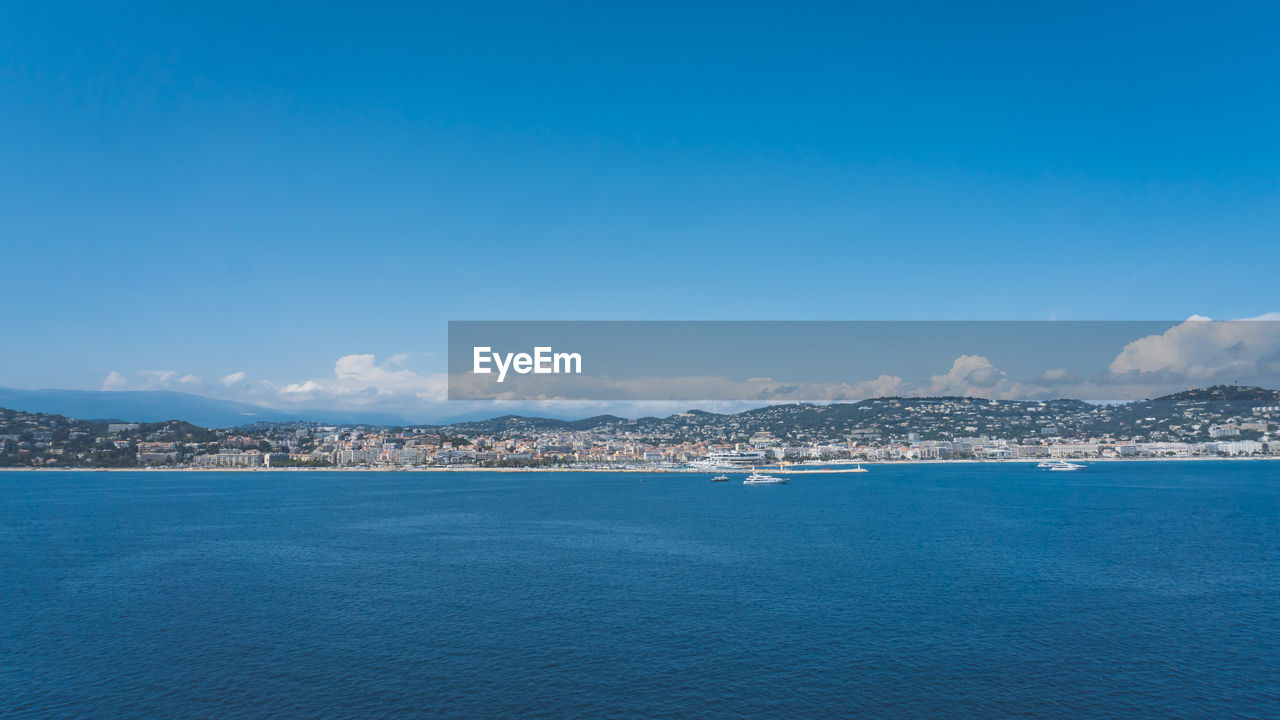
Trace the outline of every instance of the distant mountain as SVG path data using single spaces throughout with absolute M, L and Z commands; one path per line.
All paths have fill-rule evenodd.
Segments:
M 492 410 L 486 410 L 482 409 L 451 416 L 435 418 L 429 418 L 412 424 L 421 425 L 425 423 L 434 426 L 448 426 L 472 423 L 483 423 L 499 419 Z M 561 414 L 547 414 L 538 416 L 539 419 L 570 421 L 576 421 L 574 417 Z M 507 415 L 506 417 L 522 417 L 514 415 Z
M 301 422 L 390 427 L 440 427 L 463 436 L 490 435 L 515 436 L 548 432 L 614 429 L 654 441 L 746 439 L 763 431 L 782 441 L 842 440 L 850 436 L 862 437 L 940 439 L 962 436 L 1035 437 L 1049 436 L 1084 437 L 1103 435 L 1174 439 L 1206 439 L 1211 424 L 1251 418 L 1255 406 L 1280 406 L 1280 392 L 1248 386 L 1218 386 L 1181 392 L 1153 399 L 1105 406 L 1076 400 L 1020 401 L 956 397 L 889 397 L 829 405 L 791 404 L 762 407 L 730 415 L 693 410 L 663 418 L 645 417 L 632 420 L 612 414 L 574 420 L 513 415 L 477 419 L 478 413 L 439 422 L 411 422 L 395 415 L 327 410 L 297 410 L 289 413 L 247 404 L 169 391 L 0 390 L 0 407 L 91 420 L 115 419 L 136 422 L 186 421 L 202 427 L 221 428 L 258 424 Z
M 449 425 L 450 429 L 461 433 L 476 434 L 495 434 L 529 432 L 539 432 L 559 430 L 571 431 L 594 430 L 609 426 L 617 426 L 634 424 L 629 420 L 615 415 L 603 415 L 577 420 L 567 420 L 543 417 L 529 417 L 514 415 L 505 415 L 489 419 L 454 423 Z
M 160 422 L 179 419 L 206 428 L 225 428 L 257 423 L 295 422 L 313 422 L 333 424 L 404 427 L 424 424 L 393 413 L 308 408 L 285 411 L 244 403 L 172 391 L 97 391 L 50 389 L 29 390 L 0 387 L 0 407 L 28 412 L 55 414 L 86 420 L 122 420 L 132 422 Z
M 88 420 L 124 420 L 132 422 L 158 422 L 170 420 L 183 420 L 202 427 L 232 427 L 254 422 L 280 422 L 304 419 L 291 414 L 242 403 L 171 391 L 93 391 L 49 389 L 27 390 L 0 387 L 0 407 L 36 413 L 47 413 Z
M 371 411 L 302 408 L 285 411 L 244 403 L 172 391 L 103 391 L 48 389 L 30 390 L 0 387 L 0 407 L 28 412 L 54 414 L 85 420 L 119 420 L 133 422 L 160 422 L 179 419 L 206 428 L 225 428 L 260 423 L 298 422 L 389 427 L 433 426 L 485 421 L 493 417 L 491 412 L 477 411 L 451 417 L 408 417 L 401 414 Z M 564 418 L 552 417 L 546 419 L 559 422 Z
M 828 405 L 790 404 L 762 407 L 734 414 L 718 414 L 695 410 L 663 418 L 647 417 L 631 420 L 609 415 L 573 421 L 512 415 L 452 425 L 450 431 L 465 435 L 518 435 L 552 431 L 623 429 L 635 437 L 658 441 L 747 439 L 763 431 L 782 441 L 842 440 L 850 436 L 905 439 L 910 434 L 927 441 L 981 435 L 1012 438 L 1118 436 L 1168 439 L 1205 440 L 1212 424 L 1251 419 L 1256 406 L 1280 406 L 1280 392 L 1249 386 L 1217 386 L 1190 390 L 1150 400 L 1108 405 L 1065 399 L 1042 401 L 991 400 L 967 397 L 888 397 Z M 1242 436 L 1257 435 L 1257 431 L 1247 431 Z

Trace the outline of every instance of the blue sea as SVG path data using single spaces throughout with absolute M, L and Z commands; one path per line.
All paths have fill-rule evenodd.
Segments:
M 1076 473 L 1041 472 L 1028 465 L 876 465 L 864 474 L 795 475 L 787 486 L 707 483 L 708 475 L 595 473 L 189 472 L 0 472 L 0 717 L 5 718 L 925 718 L 1280 718 L 1280 463 L 1264 462 L 1096 463 Z

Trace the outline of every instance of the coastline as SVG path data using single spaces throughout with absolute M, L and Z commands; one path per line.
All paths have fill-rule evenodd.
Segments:
M 636 467 L 610 468 L 593 467 L 533 468 L 433 467 L 336 467 L 319 467 L 198 468 L 190 467 L 64 467 L 58 468 L 0 467 L 0 472 L 190 472 L 194 473 L 255 472 L 388 472 L 429 473 L 621 473 L 666 474 L 748 473 L 749 469 L 706 468 Z M 759 469 L 791 475 L 816 474 L 853 474 L 871 471 L 866 468 L 858 471 L 857 466 L 885 467 L 944 465 L 1010 464 L 1017 465 L 1043 462 L 1046 458 L 1020 458 L 1016 459 L 944 459 L 895 461 L 885 460 L 846 463 L 852 467 L 818 467 L 808 468 L 802 465 L 779 468 L 775 465 L 761 465 Z M 1275 456 L 1128 458 L 1069 458 L 1073 462 L 1090 463 L 1226 462 L 1253 462 L 1280 461 L 1280 455 Z

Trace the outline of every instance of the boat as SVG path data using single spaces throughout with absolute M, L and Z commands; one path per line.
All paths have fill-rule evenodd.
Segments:
M 1059 461 L 1043 462 L 1037 465 L 1038 468 L 1043 468 L 1052 471 L 1073 471 L 1083 469 L 1084 465 L 1073 463 L 1063 460 L 1057 460 Z
M 757 485 L 786 484 L 788 479 L 779 477 L 767 475 L 763 475 L 753 470 L 752 474 L 747 477 L 744 481 L 743 485 Z
M 726 475 L 721 474 L 711 478 L 711 482 L 728 482 L 730 478 Z

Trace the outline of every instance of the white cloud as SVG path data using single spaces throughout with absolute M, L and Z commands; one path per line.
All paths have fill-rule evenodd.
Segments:
M 991 399 L 1040 399 L 1061 395 L 1042 385 L 1010 380 L 1006 372 L 994 366 L 986 356 L 976 355 L 959 355 L 946 373 L 932 376 L 929 382 L 916 388 L 911 394 L 918 397 L 949 396 L 973 397 Z M 1046 372 L 1052 376 L 1060 375 L 1055 370 Z
M 1005 373 L 994 367 L 987 357 L 979 355 L 961 355 L 955 359 L 949 371 L 945 374 L 931 376 L 930 383 L 916 392 L 922 395 L 947 395 L 974 396 L 990 390 L 1005 380 Z
M 890 396 L 901 392 L 904 382 L 901 377 L 882 374 L 875 379 L 857 383 L 853 387 L 855 397 L 860 395 L 859 399 Z
M 1169 382 L 1206 383 L 1252 379 L 1267 375 L 1276 375 L 1280 369 L 1280 313 L 1268 313 L 1257 317 L 1233 321 L 1213 321 L 1208 317 L 1194 316 L 1160 334 L 1147 336 L 1127 344 L 1107 368 L 1112 379 L 1130 380 L 1157 377 Z
M 405 367 L 413 355 L 400 352 L 381 364 L 373 354 L 354 354 L 342 356 L 335 362 L 332 376 L 301 379 L 295 382 L 278 383 L 267 380 L 251 381 L 245 371 L 236 371 L 206 383 L 196 376 L 169 370 L 153 370 L 139 371 L 128 376 L 113 370 L 103 382 L 103 390 L 148 390 L 171 389 L 190 392 L 196 391 L 209 396 L 283 409 L 376 410 L 380 411 L 414 413 L 432 409 L 433 405 L 445 402 L 447 395 L 447 376 L 443 374 L 431 375 L 420 374 Z
M 262 397 L 261 402 L 267 402 L 270 396 L 289 404 L 314 404 L 339 407 L 366 407 L 374 405 L 402 409 L 420 407 L 426 402 L 444 402 L 447 395 L 447 383 L 445 374 L 423 375 L 401 366 L 411 357 L 406 352 L 392 356 L 386 363 L 378 364 L 373 354 L 353 354 L 340 357 L 335 363 L 333 377 L 307 379 L 303 381 L 278 385 L 263 382 L 253 386 L 254 393 Z
M 731 402 L 733 398 L 742 398 L 748 401 L 790 402 L 801 401 L 824 402 L 854 402 L 868 398 L 889 396 L 899 392 L 903 385 L 902 377 L 881 374 L 878 378 L 852 383 L 792 383 L 778 382 L 768 378 L 752 378 L 745 383 L 703 378 L 691 378 L 691 386 L 704 392 L 714 388 L 714 396 Z
M 244 381 L 246 373 L 242 371 L 238 371 L 227 375 L 220 379 L 219 384 L 225 387 L 232 387 Z
M 145 370 L 137 372 L 137 380 L 134 384 L 134 389 L 143 390 L 160 390 L 171 389 L 190 390 L 202 384 L 199 378 L 189 374 L 184 374 L 171 370 Z
M 159 390 L 174 389 L 189 392 L 197 389 L 202 385 L 202 381 L 196 376 L 189 374 L 184 374 L 171 370 L 148 370 L 138 371 L 132 381 L 121 373 L 112 370 L 104 381 L 102 390 Z
M 168 370 L 136 372 L 129 378 L 113 369 L 102 383 L 103 390 L 175 389 L 299 412 L 311 410 L 368 410 L 416 418 L 511 412 L 569 415 L 611 412 L 629 416 L 697 407 L 728 412 L 761 405 L 799 401 L 848 402 L 892 395 L 926 396 L 953 395 L 985 398 L 1039 400 L 1062 397 L 1101 401 L 1141 399 L 1196 386 L 1237 380 L 1272 387 L 1280 385 L 1280 313 L 1271 313 L 1244 321 L 1219 322 L 1195 316 L 1162 333 L 1141 338 L 1125 345 L 1107 367 L 1052 367 L 1016 380 L 981 353 L 956 356 L 948 369 L 921 382 L 889 374 L 855 382 L 790 382 L 763 377 L 744 380 L 715 377 L 638 378 L 560 377 L 547 380 L 546 395 L 533 401 L 513 392 L 494 401 L 447 402 L 448 377 L 445 373 L 427 374 L 411 369 L 412 362 L 430 356 L 426 353 L 396 353 L 380 361 L 374 354 L 358 353 L 338 357 L 330 375 L 297 378 L 287 382 L 251 380 L 243 370 L 203 383 L 197 377 Z M 588 402 L 557 399 L 585 393 L 599 399 Z M 636 397 L 656 398 L 645 402 L 626 399 Z
M 407 369 L 390 369 L 403 364 L 408 358 L 407 354 L 394 355 L 389 362 L 383 365 L 376 364 L 374 354 L 354 354 L 341 357 L 335 364 L 334 372 L 340 387 L 372 390 L 379 394 L 385 395 L 408 392 L 423 398 L 431 397 L 441 400 L 445 398 L 445 376 L 424 376 Z
M 598 376 L 556 375 L 539 378 L 536 386 L 513 387 L 501 392 L 491 377 L 467 374 L 454 377 L 454 396 L 505 402 L 566 402 L 576 398 L 589 397 L 601 402 L 670 402 L 683 407 L 695 404 L 701 407 L 716 402 L 761 404 L 795 402 L 849 402 L 899 393 L 904 384 L 901 377 L 883 374 L 873 379 L 853 383 L 839 382 L 782 382 L 762 377 L 739 380 L 720 376 L 634 377 L 617 378 Z
M 280 389 L 280 392 L 290 394 L 308 394 L 322 389 L 321 385 L 313 380 L 309 380 L 303 383 L 296 383 L 287 385 Z
M 1060 366 L 1047 369 L 1041 373 L 1038 379 L 1041 383 L 1051 384 L 1056 385 L 1074 383 L 1078 382 L 1078 377 L 1068 368 L 1064 366 Z

